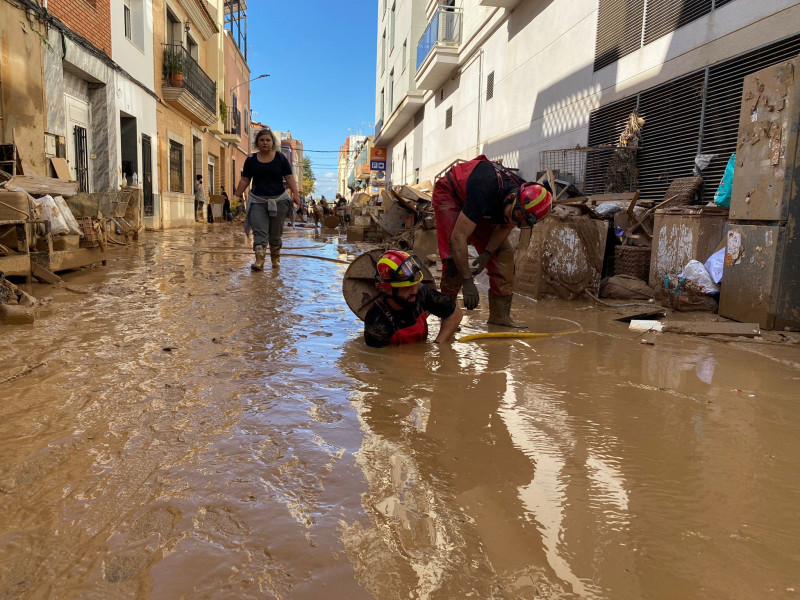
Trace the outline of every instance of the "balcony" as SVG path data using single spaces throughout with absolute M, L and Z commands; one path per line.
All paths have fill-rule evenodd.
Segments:
M 241 111 L 233 108 L 234 107 L 229 107 L 227 111 L 226 117 L 223 128 L 221 139 L 226 142 L 241 142 L 242 129 L 241 116 Z
M 375 141 L 376 145 L 387 145 L 402 129 L 413 117 L 420 108 L 424 106 L 424 90 L 410 90 L 385 122 L 381 119 L 376 128 Z
M 520 0 L 478 0 L 478 4 L 481 6 L 506 8 L 510 10 L 515 8 L 520 2 Z
M 461 43 L 463 14 L 460 8 L 439 5 L 437 8 L 417 46 L 417 69 L 415 80 L 418 89 L 427 90 L 434 90 L 439 88 L 448 78 L 458 63 L 458 57 L 459 47 Z
M 162 95 L 165 101 L 190 118 L 199 121 L 205 125 L 211 125 L 217 122 L 216 91 L 216 85 L 204 71 L 197 62 L 181 44 L 164 44 Z

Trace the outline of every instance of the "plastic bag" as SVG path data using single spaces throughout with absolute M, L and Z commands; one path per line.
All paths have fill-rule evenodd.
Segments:
M 54 200 L 71 234 L 78 235 L 83 235 L 80 227 L 71 210 L 62 196 L 55 196 Z
M 51 233 L 54 235 L 69 234 L 70 230 L 55 202 L 51 196 L 47 195 L 36 200 L 37 204 L 42 208 L 42 215 L 45 220 L 50 221 Z
M 713 254 L 709 258 L 704 264 L 705 267 L 715 284 L 719 284 L 723 276 L 723 270 L 726 248 L 724 247 Z
M 732 154 L 729 159 L 721 181 L 719 186 L 715 193 L 714 199 L 714 203 L 719 206 L 729 208 L 730 204 L 734 174 L 736 155 Z
M 720 288 L 713 280 L 711 276 L 703 264 L 696 260 L 691 260 L 686 266 L 680 276 L 696 284 L 702 294 L 709 295 L 715 295 L 719 293 Z

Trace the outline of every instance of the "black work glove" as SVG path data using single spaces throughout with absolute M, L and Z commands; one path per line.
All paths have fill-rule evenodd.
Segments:
M 492 256 L 492 253 L 487 250 L 483 252 L 473 261 L 472 266 L 475 267 L 472 271 L 472 275 L 476 276 L 482 272 L 486 267 Z
M 464 306 L 467 310 L 473 310 L 478 306 L 479 300 L 479 296 L 478 291 L 473 279 L 469 278 L 464 280 L 463 283 L 462 291 Z

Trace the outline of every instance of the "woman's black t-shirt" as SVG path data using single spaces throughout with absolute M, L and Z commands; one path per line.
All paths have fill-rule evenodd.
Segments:
M 285 190 L 283 178 L 294 174 L 287 158 L 281 152 L 276 152 L 275 157 L 270 163 L 263 163 L 259 161 L 256 154 L 250 155 L 245 161 L 242 171 L 242 176 L 251 179 L 251 190 L 254 195 L 265 197 L 274 197 L 282 194 Z

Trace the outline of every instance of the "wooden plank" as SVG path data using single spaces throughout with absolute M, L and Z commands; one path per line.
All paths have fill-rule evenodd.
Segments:
M 31 274 L 38 280 L 44 283 L 53 284 L 61 283 L 62 279 L 50 271 L 35 262 L 32 262 L 31 267 Z
M 638 198 L 639 192 L 618 193 L 593 194 L 588 197 L 590 201 L 597 203 L 604 202 L 617 201 L 626 202 L 631 200 L 635 197 Z
M 78 191 L 79 182 L 62 181 L 64 180 L 34 175 L 26 176 L 22 175 L 18 175 L 11 178 L 6 184 L 6 189 L 11 190 L 21 189 L 34 196 L 48 195 L 74 196 Z
M 63 158 L 57 157 L 52 157 L 50 160 L 58 179 L 66 181 L 72 181 L 73 179 L 71 175 L 67 161 Z
M 696 335 L 713 335 L 755 337 L 761 335 L 759 323 L 716 322 L 674 321 L 664 323 L 663 331 L 672 333 L 676 333 Z

